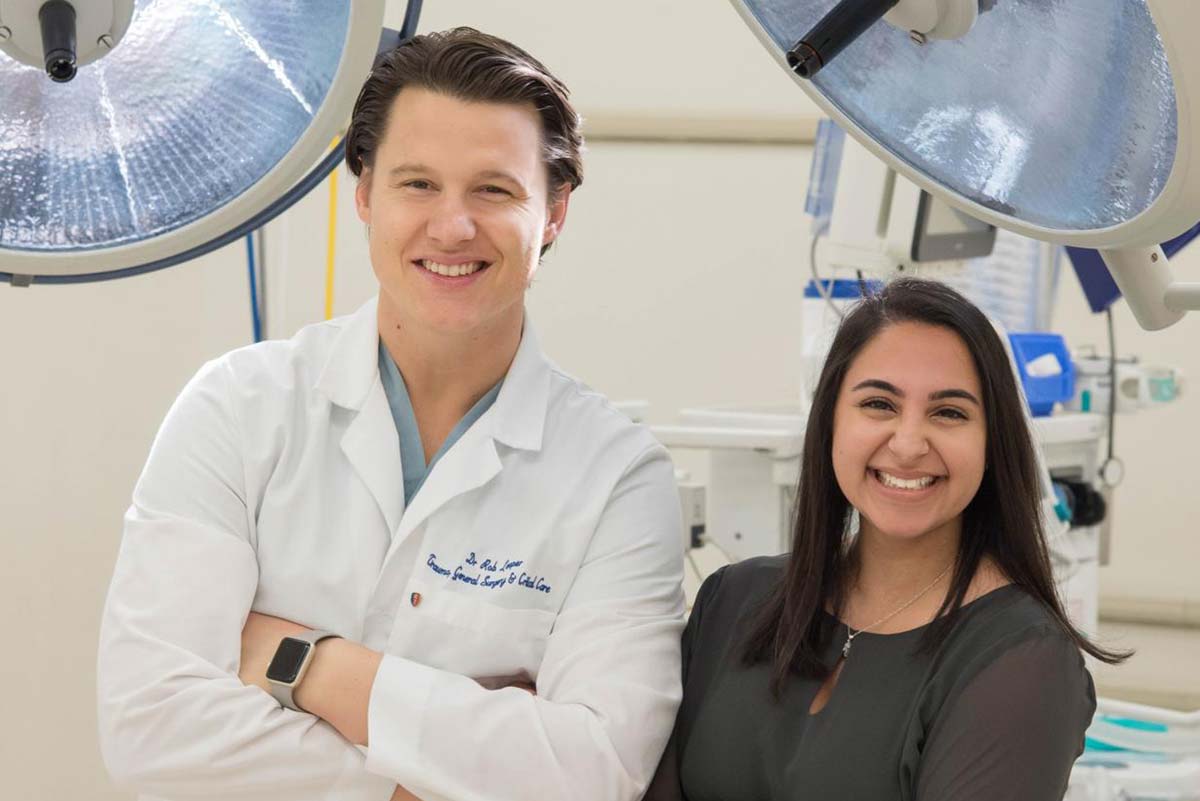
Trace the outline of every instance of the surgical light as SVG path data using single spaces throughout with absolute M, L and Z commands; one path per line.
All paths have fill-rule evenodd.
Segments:
M 952 206 L 983 221 L 1040 240 L 1099 250 L 1139 322 L 1149 330 L 1171 325 L 1188 309 L 1200 308 L 1200 285 L 1175 282 L 1159 244 L 1173 238 L 1200 221 L 1200 50 L 1189 41 L 1200 25 L 1200 4 L 1161 0 L 901 0 L 885 11 L 886 2 L 860 0 L 733 0 L 735 7 L 774 57 L 829 116 L 893 169 Z M 834 52 L 809 79 L 795 71 L 802 46 L 832 15 L 852 12 L 857 23 L 841 22 Z
M 421 3 L 410 0 L 402 32 L 382 30 L 385 0 L 290 0 L 280 3 L 251 0 L 8 0 L 0 3 L 0 278 L 17 284 L 78 282 L 131 275 L 188 260 L 256 229 L 316 184 L 340 161 L 340 153 L 329 149 L 347 122 L 356 96 L 378 52 L 414 32 Z

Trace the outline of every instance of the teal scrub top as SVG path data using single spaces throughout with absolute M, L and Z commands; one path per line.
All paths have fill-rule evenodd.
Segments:
M 437 462 L 470 427 L 481 416 L 492 406 L 500 391 L 503 381 L 498 383 L 480 398 L 456 425 L 430 461 L 426 465 L 423 445 L 406 385 L 398 368 L 381 339 L 379 345 L 379 372 L 398 434 L 403 474 L 405 506 L 409 506 Z

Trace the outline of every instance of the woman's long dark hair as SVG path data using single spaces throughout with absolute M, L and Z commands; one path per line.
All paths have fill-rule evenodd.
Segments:
M 863 300 L 849 311 L 835 335 L 814 394 L 806 428 L 796 502 L 792 551 L 781 581 L 766 601 L 750 631 L 744 654 L 746 664 L 772 663 L 771 689 L 778 697 L 792 674 L 823 680 L 831 670 L 820 658 L 834 632 L 821 615 L 827 605 L 841 610 L 849 568 L 847 544 L 850 505 L 837 482 L 831 462 L 835 407 L 848 369 L 861 350 L 887 326 L 904 321 L 945 328 L 957 334 L 970 352 L 980 381 L 986 425 L 986 468 L 980 487 L 963 512 L 962 529 L 951 585 L 936 619 L 923 636 L 920 647 L 932 652 L 949 636 L 967 591 L 984 555 L 992 558 L 1006 577 L 1039 601 L 1081 650 L 1106 663 L 1120 662 L 1130 654 L 1101 649 L 1072 627 L 1056 591 L 1041 518 L 1041 492 L 1034 447 L 1009 356 L 993 325 L 979 309 L 951 288 L 932 281 L 901 278 Z

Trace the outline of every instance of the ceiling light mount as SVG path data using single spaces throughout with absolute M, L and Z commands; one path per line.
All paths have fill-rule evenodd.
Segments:
M 106 56 L 126 34 L 136 5 L 135 0 L 5 0 L 0 6 L 0 52 L 18 62 L 44 71 L 49 80 L 66 84 L 74 79 L 79 68 Z

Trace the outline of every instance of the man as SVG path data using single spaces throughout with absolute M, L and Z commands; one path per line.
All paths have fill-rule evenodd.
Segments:
M 345 149 L 381 295 L 351 317 L 305 328 L 293 339 L 238 350 L 205 366 L 182 393 L 163 424 L 134 495 L 102 625 L 99 670 L 99 708 L 103 754 L 115 778 L 155 797 L 243 799 L 638 799 L 669 735 L 679 697 L 679 636 L 682 626 L 682 532 L 670 460 L 651 436 L 546 360 L 524 315 L 524 295 L 542 254 L 563 229 L 571 191 L 582 181 L 579 123 L 562 84 L 520 48 L 468 28 L 419 37 L 388 55 L 368 78 L 356 106 Z

